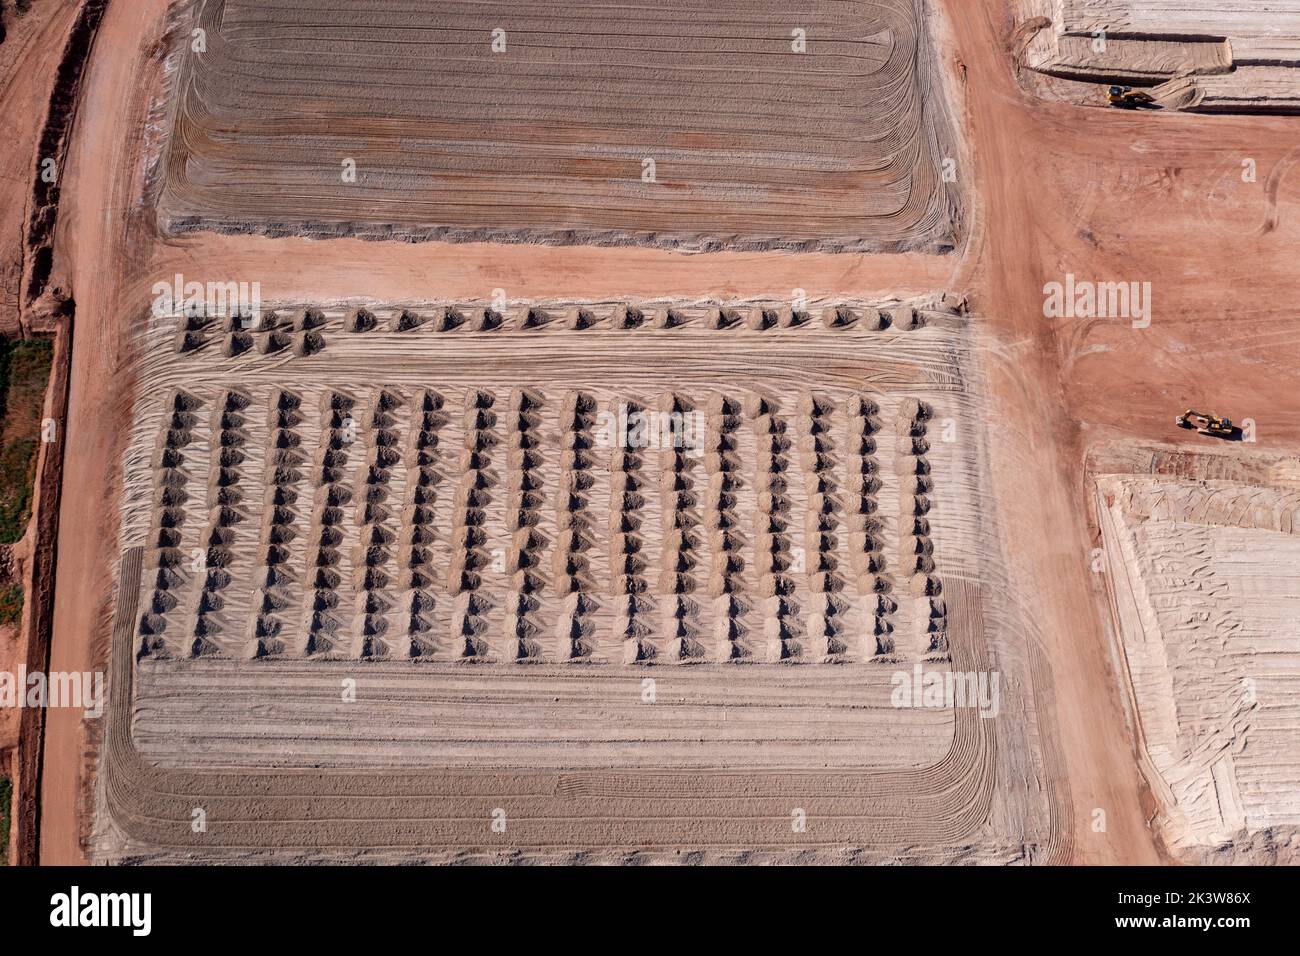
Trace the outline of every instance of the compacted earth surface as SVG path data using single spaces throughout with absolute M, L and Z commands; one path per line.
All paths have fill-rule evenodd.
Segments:
M 205 0 L 191 12 L 204 52 L 194 53 L 191 29 L 178 36 L 186 49 L 175 78 L 173 130 L 164 165 L 159 215 L 170 229 L 595 243 L 641 242 L 698 248 L 936 249 L 953 246 L 960 232 L 953 183 L 943 175 L 942 159 L 953 156 L 953 133 L 934 53 L 918 0 L 810 3 L 794 14 L 779 3 L 732 0 L 613 7 L 588 0 L 547 1 L 514 8 L 404 0 L 383 5 Z

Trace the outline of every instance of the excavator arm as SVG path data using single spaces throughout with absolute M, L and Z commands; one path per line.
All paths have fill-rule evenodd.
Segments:
M 1189 409 L 1176 418 L 1176 426 L 1188 429 L 1195 428 L 1199 434 L 1223 437 L 1233 435 L 1235 430 L 1231 420 L 1215 415 L 1202 413 Z

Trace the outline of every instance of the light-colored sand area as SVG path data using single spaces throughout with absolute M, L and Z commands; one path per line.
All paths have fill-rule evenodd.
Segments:
M 139 668 L 134 729 L 135 745 L 147 760 L 165 768 L 314 767 L 389 769 L 518 767 L 544 769 L 599 769 L 617 767 L 804 769 L 814 764 L 823 767 L 921 768 L 938 763 L 952 745 L 954 713 L 950 708 L 893 708 L 891 675 L 899 668 L 687 667 L 647 674 L 646 668 L 539 665 L 508 669 L 455 665 L 349 664 L 345 662 L 284 662 L 268 666 L 206 661 L 150 663 Z M 356 699 L 344 699 L 341 689 L 345 680 L 356 681 Z M 924 672 L 947 672 L 946 664 L 932 664 Z
M 1300 3 L 1294 0 L 1151 0 L 1055 0 L 1061 10 L 1063 28 L 1069 33 L 1090 33 L 1099 29 L 1115 35 L 1162 37 L 1244 37 L 1251 38 L 1300 36 Z
M 1026 47 L 1025 65 L 1050 75 L 1099 83 L 1124 82 L 1155 86 L 1153 93 L 1163 108 L 1221 112 L 1292 111 L 1300 108 L 1300 1 L 1276 0 L 1263 5 L 1242 0 L 1225 3 L 1215 0 L 1019 0 L 1023 21 L 1039 18 L 1046 22 Z
M 1286 843 L 1300 826 L 1300 555 L 1300 485 L 1276 487 L 1227 480 L 1145 475 L 1105 475 L 1096 479 L 1107 573 L 1149 779 L 1162 807 L 1160 823 L 1171 847 L 1195 852 L 1224 846 Z

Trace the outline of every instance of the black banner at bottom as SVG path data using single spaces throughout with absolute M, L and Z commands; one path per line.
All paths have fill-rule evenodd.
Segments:
M 852 914 L 919 940 L 996 943 L 996 933 L 1028 942 L 1039 932 L 1043 942 L 1098 938 L 1147 938 L 1195 933 L 1229 942 L 1263 928 L 1278 932 L 1295 875 L 1287 868 L 820 868 L 671 868 L 510 868 L 268 867 L 100 868 L 0 869 L 6 939 L 17 942 L 33 936 L 100 938 L 128 948 L 153 942 L 218 944 L 227 941 L 289 937 L 296 943 L 373 942 L 436 930 L 447 943 L 452 921 L 487 924 L 495 941 L 513 930 L 535 935 L 541 926 L 570 924 L 584 929 L 676 925 L 693 935 L 712 922 L 732 940 L 794 918 L 800 926 L 843 933 Z M 808 922 L 810 911 L 826 918 Z

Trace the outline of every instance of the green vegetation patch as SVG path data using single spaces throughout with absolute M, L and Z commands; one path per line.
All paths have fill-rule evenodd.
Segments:
M 8 852 L 11 822 L 12 784 L 9 778 L 0 776 L 0 865 L 8 865 Z
M 0 340 L 0 543 L 12 543 L 22 539 L 30 519 L 38 449 L 40 444 L 44 401 L 52 360 L 52 343 L 49 339 Z
M 24 590 L 20 582 L 0 586 L 0 626 L 9 625 L 16 625 L 20 622 L 24 604 Z

